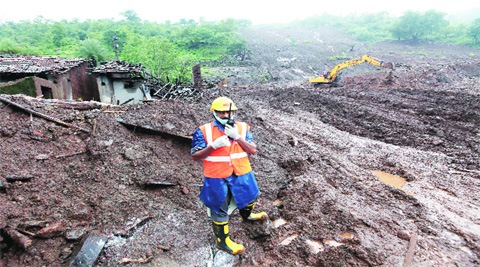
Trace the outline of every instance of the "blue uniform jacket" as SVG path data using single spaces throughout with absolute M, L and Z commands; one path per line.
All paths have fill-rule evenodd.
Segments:
M 226 197 L 229 189 L 239 209 L 246 207 L 250 203 L 255 201 L 258 197 L 260 193 L 258 187 L 253 171 L 240 176 L 232 175 L 224 179 L 212 177 L 204 177 L 204 181 L 202 189 L 199 196 L 204 205 L 211 209 L 213 212 L 218 213 L 220 208 Z M 193 135 L 191 152 L 192 154 L 199 150 L 203 149 L 207 146 L 206 141 L 201 131 L 198 127 Z M 247 131 L 246 136 L 246 140 L 249 142 L 253 142 L 253 137 L 250 131 Z M 223 125 L 214 120 L 214 127 L 219 127 L 221 131 L 225 130 Z

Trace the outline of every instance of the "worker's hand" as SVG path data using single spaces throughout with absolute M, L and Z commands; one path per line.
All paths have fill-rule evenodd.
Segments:
M 230 141 L 229 141 L 227 136 L 225 135 L 222 136 L 218 138 L 211 144 L 214 149 L 220 148 L 221 147 L 230 146 Z
M 238 128 L 235 124 L 233 127 L 227 124 L 226 126 L 225 124 L 225 134 L 226 134 L 231 138 L 235 140 L 238 140 L 241 136 L 238 132 Z

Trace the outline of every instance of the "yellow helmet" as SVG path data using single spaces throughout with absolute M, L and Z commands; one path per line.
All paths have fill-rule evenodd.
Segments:
M 230 98 L 226 97 L 217 97 L 212 103 L 210 108 L 210 112 L 215 111 L 229 111 L 230 109 L 230 103 L 231 105 L 231 110 L 234 111 L 238 110 L 238 109 L 235 104 Z

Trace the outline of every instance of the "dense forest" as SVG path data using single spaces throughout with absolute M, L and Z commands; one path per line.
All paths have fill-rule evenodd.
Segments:
M 123 19 L 116 21 L 109 19 L 80 21 L 76 19 L 69 21 L 51 21 L 39 16 L 32 21 L 10 22 L 0 22 L 0 56 L 31 55 L 87 58 L 92 60 L 93 64 L 111 60 L 120 60 L 134 64 L 141 64 L 163 83 L 173 82 L 178 83 L 188 83 L 191 78 L 191 67 L 196 64 L 211 66 L 228 62 L 233 64 L 248 59 L 249 49 L 239 33 L 243 27 L 254 27 L 248 20 L 200 21 L 184 20 L 174 23 L 169 22 L 159 23 L 142 20 L 133 10 L 127 10 L 121 14 Z M 446 14 L 432 10 L 425 12 L 406 11 L 401 17 L 393 17 L 386 13 L 366 14 L 341 17 L 329 15 L 315 16 L 276 27 L 334 27 L 350 35 L 363 42 L 390 41 L 406 41 L 414 45 L 421 42 L 443 42 L 473 46 L 480 46 L 480 18 L 468 23 L 456 23 L 446 20 Z M 295 46 L 296 40 L 292 39 L 291 43 Z

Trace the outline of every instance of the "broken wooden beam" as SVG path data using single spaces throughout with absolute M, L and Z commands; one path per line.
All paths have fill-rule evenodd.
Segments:
M 403 266 L 406 267 L 411 267 L 413 263 L 413 259 L 416 243 L 417 237 L 417 233 L 416 235 L 415 233 L 411 235 L 409 242 L 409 246 L 406 254 L 404 259 L 404 263 Z
M 177 183 L 173 183 L 165 181 L 156 181 L 150 180 L 143 183 L 143 186 L 148 188 L 151 187 L 155 188 L 160 187 L 166 187 L 175 186 L 179 185 Z
M 67 266 L 70 267 L 93 267 L 104 246 L 106 244 L 107 238 L 98 236 L 88 235 L 82 241 L 73 253 L 72 252 L 72 257 Z
M 66 230 L 66 227 L 60 222 L 55 222 L 43 228 L 36 232 L 35 236 L 42 238 L 52 238 L 58 236 L 63 235 Z
M 23 182 L 27 182 L 34 178 L 30 175 L 6 175 L 5 177 L 6 181 L 11 183 L 20 181 Z
M 55 156 L 55 158 L 60 158 L 74 156 L 85 153 L 86 151 L 84 150 L 82 151 L 80 151 L 68 154 L 63 154 Z
M 118 122 L 125 126 L 126 128 L 136 132 L 148 134 L 157 135 L 167 138 L 174 139 L 190 144 L 192 140 L 192 137 L 188 136 L 180 135 L 162 130 L 154 129 L 150 126 L 146 126 L 134 125 L 126 122 L 121 118 L 117 118 L 117 122 Z
M 27 108 L 8 99 L 3 97 L 0 97 L 0 101 L 2 101 L 8 104 L 27 112 L 31 114 L 33 114 L 37 116 L 57 123 L 67 127 L 72 128 L 83 131 L 89 133 L 90 133 L 90 130 L 82 128 L 53 117 L 47 115 L 28 108 Z
M 4 229 L 3 228 L 4 233 L 13 240 L 13 242 L 21 247 L 26 250 L 32 245 L 32 240 L 26 236 L 17 231 L 17 230 L 8 227 Z
M 120 236 L 127 238 L 132 236 L 138 228 L 139 228 L 144 225 L 150 220 L 154 217 L 151 216 L 150 215 L 146 216 L 137 220 L 137 222 L 130 226 L 126 229 L 122 230 L 116 232 L 115 235 Z
M 53 106 L 70 109 L 79 110 L 86 110 L 101 109 L 108 105 L 102 103 L 94 102 L 65 102 L 57 100 L 52 100 L 53 102 Z
M 176 186 L 180 186 L 182 185 L 178 183 L 174 183 L 166 181 L 161 181 L 149 180 L 139 184 L 142 188 L 147 189 L 153 188 L 151 189 L 159 188 L 159 189 L 171 187 Z M 204 185 L 202 184 L 189 184 L 190 186 L 201 187 Z
M 134 98 L 131 98 L 127 100 L 120 104 L 120 105 L 124 105 L 134 100 Z
M 123 264 L 130 263 L 148 263 L 152 261 L 153 259 L 153 257 L 149 257 L 147 258 L 140 258 L 136 259 L 128 258 L 124 258 L 119 261 L 119 263 Z

